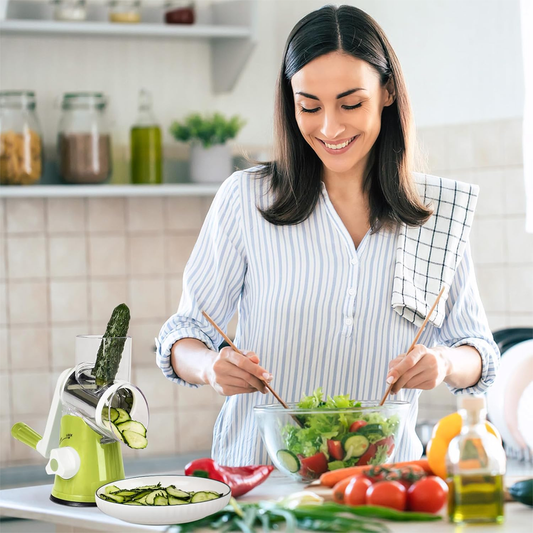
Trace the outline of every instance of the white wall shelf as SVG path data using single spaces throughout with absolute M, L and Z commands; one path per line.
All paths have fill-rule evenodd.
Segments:
M 69 35 L 78 36 L 82 35 L 95 36 L 124 36 L 164 38 L 224 38 L 229 39 L 233 38 L 244 39 L 251 37 L 251 32 L 249 28 L 233 26 L 197 25 L 186 26 L 159 24 L 155 23 L 121 24 L 95 21 L 77 22 L 66 22 L 43 20 L 8 20 L 0 22 L 0 34 L 22 34 L 35 35 L 39 34 L 58 35 Z
M 83 22 L 69 22 L 53 20 L 53 7 L 50 2 L 44 2 L 36 0 L 20 0 L 9 2 L 6 20 L 0 22 L 0 36 L 38 36 L 42 38 L 61 36 L 79 38 L 103 37 L 130 38 L 204 39 L 209 41 L 211 49 L 211 72 L 213 91 L 217 94 L 231 91 L 255 47 L 257 30 L 257 0 L 229 0 L 212 4 L 209 9 L 198 18 L 198 23 L 190 25 L 164 24 L 164 9 L 160 6 L 146 6 L 141 9 L 141 23 L 133 24 L 109 23 L 108 18 L 108 9 L 106 5 L 87 3 L 87 20 Z
M 152 197 L 163 196 L 214 196 L 221 184 L 194 184 L 134 185 L 44 185 L 22 186 L 0 186 L 0 198 L 32 198 L 85 197 L 136 197 L 148 196 Z

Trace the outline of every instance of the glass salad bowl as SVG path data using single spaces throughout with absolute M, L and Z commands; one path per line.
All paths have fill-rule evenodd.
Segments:
M 302 403 L 288 404 L 289 410 L 278 404 L 262 405 L 253 407 L 263 441 L 270 457 L 276 467 L 291 478 L 301 481 L 311 481 L 318 478 L 326 471 L 351 466 L 372 464 L 376 465 L 392 462 L 403 432 L 409 409 L 409 402 L 389 401 L 379 407 L 379 401 L 349 401 L 352 406 L 343 408 L 335 407 L 335 398 L 347 398 L 336 397 L 325 402 L 321 401 L 314 408 L 301 408 Z

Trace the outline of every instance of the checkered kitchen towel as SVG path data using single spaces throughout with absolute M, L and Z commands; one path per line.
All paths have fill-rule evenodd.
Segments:
M 445 317 L 445 305 L 456 269 L 464 253 L 473 220 L 479 190 L 478 186 L 423 174 L 415 174 L 418 189 L 424 204 L 432 203 L 434 213 L 425 225 L 417 227 L 402 226 L 397 250 L 392 299 L 392 307 L 400 315 L 416 325 L 421 326 L 443 285 L 447 287 L 429 321 L 437 327 L 441 327 Z

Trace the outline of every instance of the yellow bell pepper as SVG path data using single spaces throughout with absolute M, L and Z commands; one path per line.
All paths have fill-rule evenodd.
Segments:
M 433 472 L 444 480 L 447 477 L 446 464 L 446 455 L 448 447 L 452 439 L 460 433 L 462 426 L 462 419 L 460 413 L 453 413 L 442 418 L 435 426 L 433 430 L 431 439 L 428 443 L 426 452 L 429 465 Z M 490 422 L 486 422 L 487 430 L 498 438 L 501 444 L 502 440 L 497 429 Z

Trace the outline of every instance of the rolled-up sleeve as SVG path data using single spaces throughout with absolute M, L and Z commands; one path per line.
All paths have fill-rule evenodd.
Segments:
M 210 349 L 216 351 L 224 339 L 202 315 L 204 309 L 224 331 L 235 313 L 243 287 L 247 266 L 247 261 L 241 227 L 240 173 L 236 172 L 223 183 L 216 195 L 202 227 L 200 234 L 184 271 L 182 293 L 178 311 L 168 319 L 161 329 L 156 344 L 157 348 L 156 357 L 157 364 L 167 378 L 177 383 L 191 387 L 199 387 L 183 380 L 174 371 L 170 358 L 172 346 L 179 340 L 185 338 L 194 338 L 200 340 Z
M 465 345 L 474 347 L 479 353 L 482 361 L 482 371 L 480 380 L 473 386 L 465 388 L 455 388 L 447 385 L 451 392 L 455 394 L 482 394 L 494 383 L 499 366 L 500 353 L 491 333 L 479 294 L 469 244 L 457 269 L 446 305 L 446 318 L 437 336 L 437 344 L 453 348 Z

